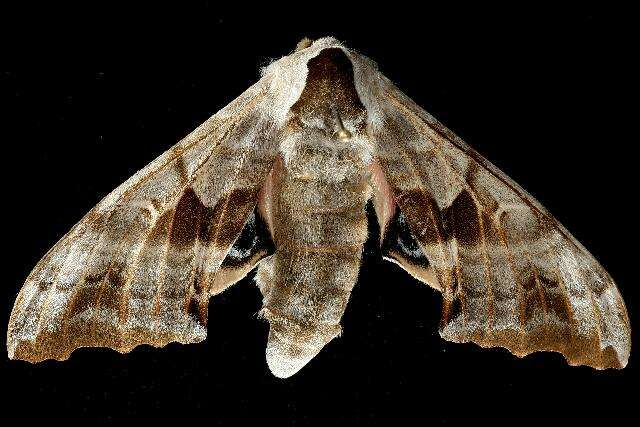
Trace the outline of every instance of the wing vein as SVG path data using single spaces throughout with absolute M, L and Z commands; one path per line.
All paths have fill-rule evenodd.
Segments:
M 176 213 L 177 210 L 175 206 L 171 213 L 171 218 L 169 222 L 166 242 L 164 245 L 164 251 L 162 257 L 162 261 L 159 266 L 161 271 L 157 279 L 157 284 L 153 299 L 153 316 L 154 318 L 150 329 L 153 334 L 156 330 L 158 325 L 161 307 L 160 306 L 160 298 L 161 289 L 164 284 L 166 277 L 166 272 L 168 261 L 169 252 L 171 244 L 171 237 L 173 232 Z

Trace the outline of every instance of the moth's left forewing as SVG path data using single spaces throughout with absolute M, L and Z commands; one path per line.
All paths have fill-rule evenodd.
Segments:
M 270 114 L 270 77 L 266 76 L 177 144 L 108 195 L 44 256 L 27 279 L 14 304 L 7 333 L 8 356 L 34 362 L 46 359 L 66 359 L 75 348 L 105 346 L 125 353 L 141 343 L 162 346 L 173 341 L 188 343 L 205 339 L 208 299 L 235 281 L 265 254 L 260 251 L 247 251 L 252 256 L 227 265 L 223 262 L 256 205 L 259 192 L 277 155 L 277 126 Z
M 440 332 L 445 339 L 458 342 L 471 341 L 486 347 L 501 346 L 520 356 L 541 350 L 561 352 L 571 365 L 582 364 L 598 368 L 625 367 L 630 353 L 630 327 L 625 305 L 613 280 L 597 261 L 531 196 L 403 94 L 380 74 L 370 97 L 381 117 L 369 128 L 377 148 L 377 161 L 400 211 L 404 214 L 441 287 L 443 295 L 443 310 Z

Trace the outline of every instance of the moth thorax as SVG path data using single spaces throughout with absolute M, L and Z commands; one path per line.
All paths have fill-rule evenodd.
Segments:
M 330 183 L 338 183 L 344 181 L 359 181 L 363 179 L 368 159 L 366 150 L 362 150 L 358 136 L 348 142 L 336 142 L 315 128 L 306 128 L 291 136 L 281 145 L 281 149 L 289 178 L 304 181 L 320 181 Z

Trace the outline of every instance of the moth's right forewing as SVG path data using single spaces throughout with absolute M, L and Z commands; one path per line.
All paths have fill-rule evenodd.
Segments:
M 445 339 L 458 342 L 472 341 L 485 347 L 501 346 L 520 356 L 541 350 L 561 352 L 571 365 L 582 364 L 598 368 L 625 367 L 630 353 L 630 327 L 625 305 L 613 280 L 597 261 L 532 197 L 404 95 L 382 76 L 377 91 L 381 123 L 372 129 L 378 155 L 377 160 L 399 209 L 405 216 L 412 232 L 428 260 L 443 293 L 443 310 L 440 332 Z M 411 271 L 412 266 L 398 258 L 406 270 Z
M 178 143 L 107 196 L 46 254 L 27 279 L 16 300 L 9 323 L 7 342 L 9 357 L 34 361 L 46 359 L 66 359 L 75 348 L 104 346 L 125 352 L 140 344 L 164 345 L 172 341 L 186 343 L 200 341 L 206 337 L 207 304 L 209 297 L 237 279 L 238 274 L 224 268 L 228 284 L 215 277 L 223 261 L 257 203 L 258 194 L 277 154 L 276 126 L 269 114 L 269 78 L 264 78 Z M 248 267 L 244 261 L 241 273 L 246 273 Z

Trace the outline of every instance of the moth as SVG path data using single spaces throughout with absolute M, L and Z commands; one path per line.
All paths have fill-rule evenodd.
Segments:
M 174 146 L 104 198 L 45 255 L 29 276 L 15 301 L 8 328 L 7 345 L 9 358 L 36 362 L 48 359 L 65 360 L 78 347 L 109 347 L 125 354 L 142 343 L 160 347 L 172 342 L 193 343 L 205 340 L 209 299 L 231 286 L 257 266 L 256 282 L 263 297 L 262 316 L 270 325 L 266 354 L 267 363 L 274 376 L 285 378 L 295 374 L 341 331 L 340 321 L 358 276 L 367 230 L 366 204 L 371 200 L 380 226 L 382 255 L 443 295 L 440 336 L 454 342 L 473 342 L 483 347 L 503 347 L 520 357 L 539 350 L 561 352 L 570 365 L 587 365 L 597 369 L 625 367 L 630 353 L 630 325 L 624 302 L 612 278 L 578 241 L 541 206 L 535 199 L 406 96 L 378 71 L 376 63 L 329 37 L 300 43 L 296 51 L 266 66 L 259 81 Z

